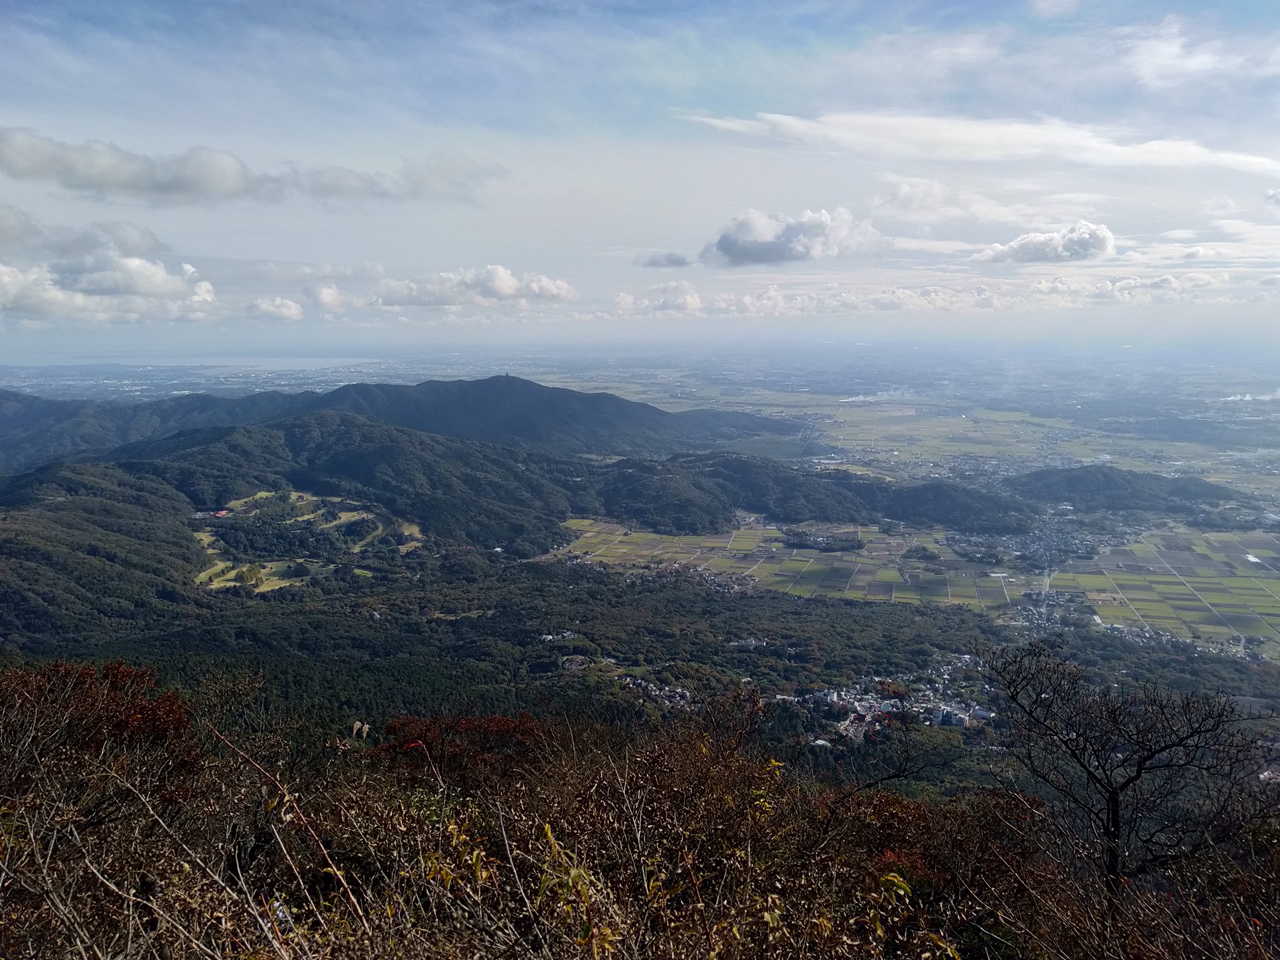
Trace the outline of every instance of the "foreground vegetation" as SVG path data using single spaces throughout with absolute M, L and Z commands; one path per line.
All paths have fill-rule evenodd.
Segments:
M 1117 802 L 1125 854 L 1081 823 L 1060 789 L 1035 790 L 1036 777 L 946 798 L 884 790 L 885 779 L 819 769 L 803 751 L 761 738 L 767 718 L 755 700 L 717 701 L 655 723 L 601 724 L 587 718 L 441 717 L 392 721 L 381 735 L 357 724 L 347 736 L 323 738 L 262 712 L 249 688 L 228 682 L 189 696 L 155 690 L 151 676 L 116 664 L 102 669 L 58 665 L 0 674 L 0 956 L 185 957 L 998 957 L 1089 958 L 1273 956 L 1280 945 L 1280 824 L 1258 813 L 1257 773 L 1234 784 L 1227 804 L 1170 845 L 1146 845 L 1141 830 L 1171 813 L 1167 790 L 1134 790 Z M 1253 744 L 1227 701 L 1134 690 L 1130 701 L 1087 686 L 1058 691 L 1095 724 L 1078 728 L 1095 746 L 1108 717 L 1135 743 L 1141 730 L 1156 751 L 1137 759 L 1160 776 L 1132 778 L 1143 788 L 1199 763 L 1177 751 L 1191 729 L 1151 723 L 1150 706 L 1193 723 L 1200 759 L 1258 761 L 1229 751 Z M 1081 677 L 1032 649 L 997 661 L 1015 700 L 1029 689 L 1032 712 L 1043 682 L 1073 684 Z M 1035 771 L 1125 777 L 1124 762 L 1092 769 L 1016 727 Z M 1042 725 L 1081 723 L 1081 716 L 1059 711 L 1036 718 Z M 1205 709 L 1226 726 L 1205 727 Z

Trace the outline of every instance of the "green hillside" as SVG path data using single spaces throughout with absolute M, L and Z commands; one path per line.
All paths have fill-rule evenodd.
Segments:
M 189 395 L 137 404 L 93 401 L 56 401 L 0 390 L 0 474 L 21 472 L 60 458 L 101 453 L 124 445 L 195 429 L 262 423 L 322 412 L 352 413 L 397 426 L 452 437 L 485 441 L 561 454 L 660 455 L 763 434 L 795 434 L 799 429 L 792 423 L 739 413 L 699 410 L 673 413 L 604 393 L 583 393 L 507 376 L 471 381 L 428 381 L 415 386 L 367 384 L 348 385 L 324 394 L 266 392 L 233 399 L 202 395 Z
M 1182 514 L 1192 513 L 1204 507 L 1214 507 L 1233 502 L 1252 503 L 1253 498 L 1224 486 L 1193 477 L 1169 477 L 1094 464 L 1075 468 L 1060 468 L 1040 470 L 1013 479 L 1009 484 L 1018 494 L 1041 503 L 1068 503 L 1079 511 L 1143 511 Z

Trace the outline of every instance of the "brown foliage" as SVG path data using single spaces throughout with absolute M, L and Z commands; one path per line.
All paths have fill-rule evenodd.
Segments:
M 241 737 L 192 720 L 182 701 L 119 666 L 97 671 L 60 666 L 36 674 L 0 674 L 0 953 L 3 957 L 596 957 L 661 958 L 1190 957 L 1274 955 L 1279 841 L 1275 833 L 1257 832 L 1248 859 L 1204 856 L 1158 889 L 1134 890 L 1118 916 L 1107 913 L 1105 892 L 1050 856 L 1050 809 L 1015 794 L 983 793 L 942 803 L 875 791 L 841 792 L 798 777 L 754 744 L 755 706 L 732 703 L 638 735 L 516 718 L 409 719 L 393 724 L 383 745 L 370 749 L 343 739 L 325 766 L 287 781 L 277 759 L 245 748 Z

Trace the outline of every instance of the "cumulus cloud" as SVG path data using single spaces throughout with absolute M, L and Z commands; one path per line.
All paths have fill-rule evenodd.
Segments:
M 430 199 L 472 202 L 481 185 L 504 174 L 502 169 L 457 152 L 444 152 L 404 164 L 398 172 L 364 172 L 342 167 L 307 168 L 298 166 L 282 174 L 255 173 L 235 154 L 202 146 L 193 147 L 180 154 L 165 156 L 139 155 L 103 141 L 68 144 L 22 128 L 0 128 L 0 171 L 14 179 L 53 182 L 66 189 L 104 199 L 136 200 L 156 205 L 214 202 L 244 198 L 273 199 L 294 193 L 322 200 L 419 200 Z
M 563 301 L 577 299 L 578 293 L 569 282 L 534 273 L 524 273 L 518 277 L 509 269 L 500 265 L 489 265 L 481 269 L 466 269 L 438 274 L 437 278 L 427 281 L 384 279 L 378 286 L 376 303 L 386 306 L 447 306 L 517 301 Z
M 160 265 L 141 261 L 132 262 L 125 260 L 114 269 L 78 277 L 56 272 L 44 263 L 24 269 L 0 263 L 0 317 L 76 319 L 112 322 L 157 318 L 163 319 L 202 318 L 216 302 L 213 286 L 206 281 L 198 281 L 186 287 L 175 277 L 165 273 Z
M 339 313 L 357 310 L 398 309 L 410 307 L 455 308 L 466 306 L 497 306 L 509 303 L 523 308 L 532 301 L 553 302 L 577 299 L 578 293 L 568 281 L 533 273 L 516 274 L 501 265 L 490 265 L 479 269 L 463 269 L 438 274 L 434 277 L 423 279 L 380 278 L 371 290 L 363 294 L 350 294 L 331 281 L 315 283 L 306 288 L 306 294 L 325 313 Z
M 1280 175 L 1280 162 L 1270 157 L 1209 149 L 1196 141 L 1171 139 L 1125 142 L 1113 133 L 1053 118 L 1035 122 L 885 113 L 832 113 L 812 119 L 782 114 L 759 113 L 752 119 L 703 117 L 689 118 L 727 133 L 778 138 L 824 147 L 836 146 L 861 154 L 887 158 L 960 162 L 1058 160 L 1096 167 L 1214 167 L 1275 176 Z
M 253 308 L 259 313 L 273 318 L 291 322 L 300 321 L 304 316 L 304 310 L 298 302 L 282 297 L 277 296 L 273 297 L 260 297 L 252 301 Z
M 974 260 L 1029 262 L 1049 262 L 1093 259 L 1112 255 L 1115 251 L 1114 234 L 1104 225 L 1096 225 L 1082 220 L 1069 227 L 1059 231 L 1023 234 L 1007 244 L 996 244 L 974 256 Z
M 684 254 L 677 252 L 660 252 L 636 259 L 636 265 L 647 268 L 682 268 L 692 265 L 693 260 Z
M 343 312 L 350 308 L 355 308 L 369 305 L 369 301 L 365 299 L 347 296 L 335 283 L 320 283 L 312 286 L 305 292 L 324 312 L 335 313 Z
M 0 314 L 30 317 L 48 315 L 104 320 L 202 315 L 218 302 L 214 287 L 189 264 L 182 264 L 180 273 L 171 272 L 162 261 L 151 257 L 167 248 L 150 230 L 132 223 L 113 221 L 93 224 L 81 229 L 42 226 L 17 208 L 0 206 L 0 251 L 6 262 L 0 262 L 4 282 L 0 283 Z
M 843 206 L 833 210 L 805 211 L 796 219 L 780 213 L 766 213 L 752 209 L 731 221 L 716 240 L 704 248 L 700 257 L 706 263 L 734 266 L 816 260 L 837 255 L 843 250 L 870 248 L 883 239 L 867 220 L 855 222 L 851 213 Z
M 693 285 L 687 281 L 676 281 L 650 287 L 645 297 L 639 298 L 629 293 L 620 293 L 615 300 L 619 312 L 624 314 L 649 313 L 679 313 L 693 315 L 699 314 L 703 307 L 702 299 Z

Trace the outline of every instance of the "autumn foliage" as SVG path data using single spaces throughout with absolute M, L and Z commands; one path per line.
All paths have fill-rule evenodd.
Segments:
M 355 957 L 897 958 L 1275 957 L 1280 840 L 1273 828 L 1242 839 L 1230 856 L 1208 852 L 1115 901 L 1094 876 L 1074 868 L 1048 806 L 1013 791 L 976 790 L 948 800 L 828 787 L 775 760 L 756 740 L 759 703 L 718 703 L 642 731 L 513 717 L 403 719 L 368 738 L 330 735 L 323 754 L 304 763 L 287 739 L 266 737 L 195 701 L 155 690 L 153 677 L 118 665 L 100 669 L 62 665 L 0 675 L 0 957 Z

